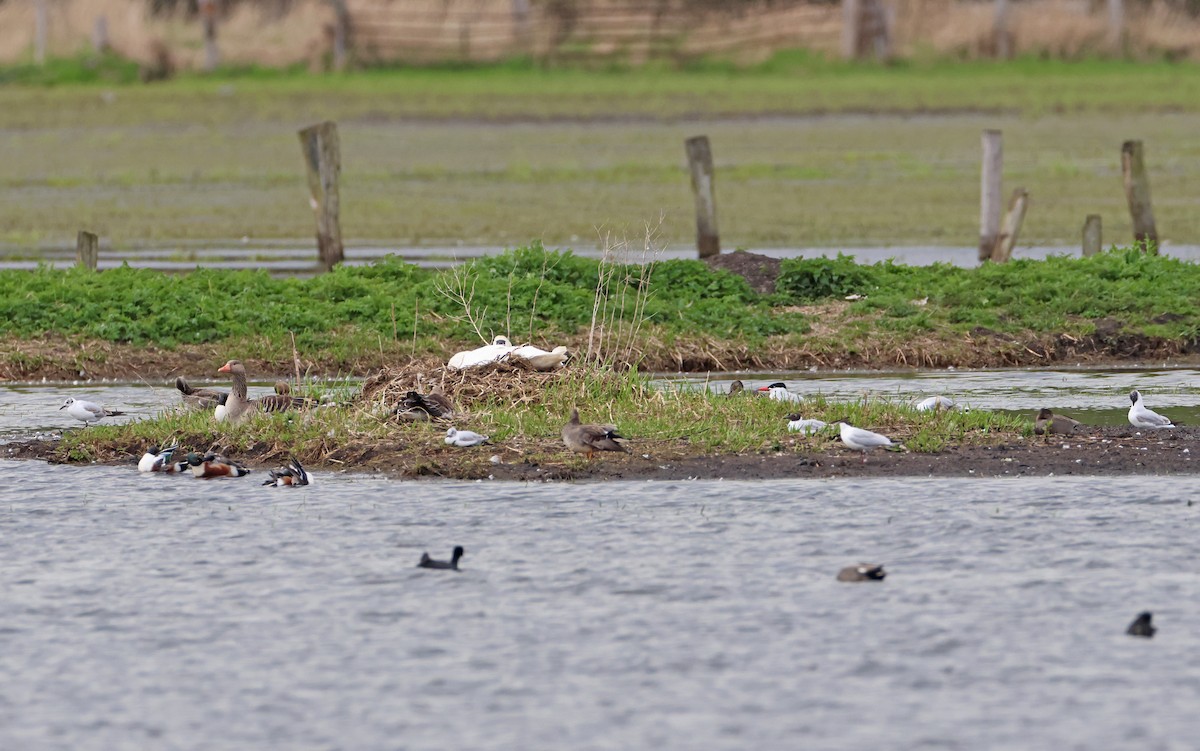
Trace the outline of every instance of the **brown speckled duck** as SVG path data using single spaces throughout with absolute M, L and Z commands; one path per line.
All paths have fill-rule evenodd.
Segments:
M 578 453 L 585 453 L 590 459 L 596 451 L 616 451 L 628 453 L 628 449 L 624 445 L 627 439 L 617 434 L 615 426 L 584 424 L 580 422 L 578 410 L 573 408 L 570 420 L 562 429 L 561 433 L 563 441 L 567 448 Z

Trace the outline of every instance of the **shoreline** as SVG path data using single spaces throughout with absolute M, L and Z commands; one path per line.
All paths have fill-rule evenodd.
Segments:
M 1190 450 L 1200 436 L 1200 428 L 1184 428 L 1152 433 L 1127 427 L 1098 427 L 1082 434 L 1010 439 L 989 445 L 964 445 L 929 453 L 903 451 L 871 453 L 864 464 L 859 453 L 842 448 L 832 439 L 791 437 L 781 451 L 738 453 L 705 453 L 689 450 L 688 441 L 635 441 L 633 455 L 599 455 L 591 461 L 566 453 L 559 442 L 549 439 L 509 442 L 472 449 L 403 445 L 395 441 L 382 443 L 355 456 L 333 457 L 308 467 L 316 473 L 350 471 L 402 480 L 425 479 L 555 482 L 818 479 L 900 477 L 1007 477 L 1166 475 L 1200 474 L 1200 452 L 1193 462 Z M 4 445 L 4 458 L 78 464 L 61 455 L 60 439 L 16 441 Z M 251 482 L 266 477 L 266 471 L 287 461 L 264 445 L 232 457 L 252 467 Z M 91 463 L 134 468 L 140 453 L 119 453 Z M 501 464 L 491 464 L 492 456 L 501 456 Z

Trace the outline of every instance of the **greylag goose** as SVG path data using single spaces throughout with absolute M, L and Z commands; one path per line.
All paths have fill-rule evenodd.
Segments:
M 213 409 L 220 404 L 224 404 L 228 396 L 228 392 L 219 389 L 201 388 L 194 388 L 182 377 L 177 377 L 175 381 L 175 387 L 180 392 L 185 405 L 196 408 Z
M 417 566 L 423 568 L 438 569 L 459 570 L 458 563 L 464 554 L 464 548 L 461 546 L 456 546 L 453 550 L 451 559 L 447 561 L 432 559 L 427 552 L 424 552 Z
M 573 408 L 570 420 L 562 429 L 561 433 L 563 441 L 567 448 L 578 453 L 585 453 L 590 460 L 596 451 L 616 451 L 628 453 L 628 449 L 623 444 L 628 440 L 617 433 L 615 426 L 607 425 L 581 424 L 578 410 Z
M 304 409 L 312 406 L 312 400 L 283 394 L 268 394 L 253 400 L 248 398 L 246 371 L 240 360 L 230 360 L 217 371 L 230 375 L 233 385 L 225 406 L 225 419 L 236 423 L 254 411 L 275 412 L 297 409 Z

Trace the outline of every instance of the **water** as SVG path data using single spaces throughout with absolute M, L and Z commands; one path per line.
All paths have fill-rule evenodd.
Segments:
M 278 275 L 304 275 L 318 272 L 316 250 L 310 241 L 247 241 L 240 243 L 195 243 L 180 241 L 164 246 L 149 246 L 112 252 L 102 247 L 98 269 L 116 268 L 127 262 L 131 267 L 173 272 L 188 272 L 199 266 L 233 269 L 263 269 Z M 903 265 L 928 265 L 943 263 L 970 269 L 979 265 L 977 248 L 928 245 L 911 246 L 815 248 L 751 248 L 751 252 L 778 258 L 832 258 L 844 254 L 865 265 L 890 260 Z M 472 259 L 505 252 L 506 246 L 453 246 L 399 247 L 380 244 L 366 244 L 346 248 L 346 265 L 368 265 L 392 254 L 422 267 L 445 268 Z M 0 270 L 30 270 L 44 264 L 57 268 L 68 268 L 76 264 L 75 247 L 45 247 L 33 249 L 0 244 Z M 1013 259 L 1043 260 L 1051 256 L 1081 256 L 1081 248 L 1062 246 L 1028 246 L 1014 249 Z M 1161 255 L 1200 262 L 1200 244 L 1166 244 L 1160 249 Z M 655 260 L 695 259 L 697 250 L 688 244 L 664 247 L 654 255 Z M 571 248 L 576 255 L 599 259 L 605 254 L 602 248 L 576 245 Z
M 1200 602 L 1192 559 L 1200 478 L 806 481 L 543 485 L 387 481 L 325 474 L 308 489 L 260 489 L 252 479 L 203 481 L 188 477 L 140 476 L 129 467 L 60 467 L 0 461 L 0 673 L 0 749 L 403 749 L 1090 748 L 1191 749 L 1200 725 Z M 891 573 L 884 583 L 844 585 L 833 580 L 838 567 L 860 560 L 883 561 Z M 423 549 L 443 558 L 456 543 L 467 547 L 461 574 L 413 568 Z M 1127 637 L 1124 627 L 1141 609 L 1152 609 L 1161 631 L 1152 641 Z

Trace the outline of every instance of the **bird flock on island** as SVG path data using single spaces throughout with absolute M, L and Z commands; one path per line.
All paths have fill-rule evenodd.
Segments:
M 310 409 L 321 405 L 314 399 L 291 395 L 287 382 L 276 382 L 275 393 L 250 399 L 245 366 L 234 358 L 217 370 L 231 379 L 231 390 L 192 387 L 182 376 L 174 382 L 186 407 L 212 410 L 214 420 L 236 424 L 254 413 Z M 137 462 L 138 472 L 190 474 L 197 478 L 245 477 L 253 470 L 216 452 L 188 452 L 183 459 L 176 459 L 179 446 L 150 447 Z M 537 371 L 561 367 L 570 355 L 563 346 L 547 351 L 526 345 L 514 348 L 506 337 L 496 337 L 492 344 L 453 356 L 447 367 L 460 370 L 511 359 Z M 598 452 L 630 453 L 629 439 L 621 435 L 615 425 L 583 423 L 575 407 L 561 430 L 561 440 L 569 451 L 585 455 L 589 461 Z M 836 424 L 839 438 L 848 449 L 861 452 L 865 464 L 868 452 L 880 448 L 892 450 L 902 447 L 887 436 L 850 424 L 845 418 L 828 422 L 804 417 L 801 413 L 787 414 L 787 430 L 812 436 Z M 442 390 L 436 388 L 426 395 L 410 390 L 390 412 L 400 422 L 452 421 L 458 414 L 452 402 Z M 1141 393 L 1134 389 L 1129 395 L 1128 422 L 1138 430 L 1174 429 L 1176 423 L 1146 407 Z M 276 487 L 302 487 L 314 485 L 314 478 L 294 456 L 286 465 L 270 470 L 262 485 Z M 1072 434 L 1088 428 L 1079 421 L 1043 407 L 1035 416 L 1034 431 L 1037 435 Z M 88 400 L 67 398 L 60 408 L 87 427 L 109 417 L 125 414 Z M 887 575 L 882 564 L 860 563 L 840 569 L 835 577 L 838 582 L 882 582 Z M 452 426 L 446 429 L 444 441 L 447 446 L 467 448 L 490 444 L 489 436 Z M 784 382 L 775 382 L 756 389 L 754 394 L 789 404 L 803 404 L 805 396 L 789 390 Z M 456 545 L 449 560 L 432 559 L 427 552 L 422 554 L 417 567 L 458 571 L 465 548 Z M 934 395 L 912 405 L 916 412 L 966 409 L 946 396 Z M 1128 635 L 1149 638 L 1157 631 L 1150 612 L 1141 612 L 1126 629 Z M 744 383 L 734 380 L 727 393 L 730 397 L 746 393 Z

